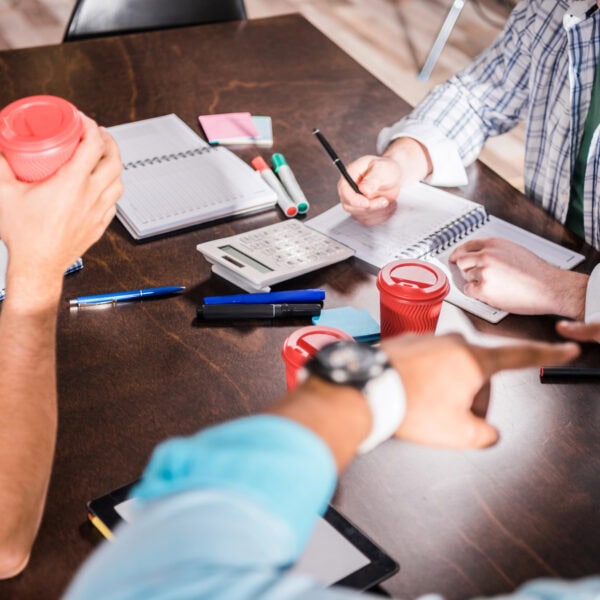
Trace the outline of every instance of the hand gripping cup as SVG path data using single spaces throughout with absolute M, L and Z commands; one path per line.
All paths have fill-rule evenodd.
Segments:
M 436 266 L 427 262 L 418 260 L 400 260 L 388 264 L 381 269 L 377 278 L 377 285 L 380 295 L 380 321 L 382 338 L 390 337 L 407 332 L 424 333 L 435 331 L 443 301 L 450 289 L 449 282 L 444 272 Z
M 13 102 L 0 111 L 0 148 L 18 179 L 29 182 L 40 181 L 49 177 L 71 158 L 80 140 L 83 129 L 83 124 L 80 113 L 70 102 L 58 97 L 47 95 L 39 95 L 26 97 Z
M 282 351 L 282 355 L 286 368 L 286 381 L 288 390 L 293 389 L 297 384 L 297 374 L 300 368 L 311 358 L 316 354 L 319 349 L 330 343 L 337 341 L 344 340 L 353 341 L 353 338 L 347 333 L 337 328 L 326 326 L 307 326 L 297 330 L 288 336 L 283 344 Z

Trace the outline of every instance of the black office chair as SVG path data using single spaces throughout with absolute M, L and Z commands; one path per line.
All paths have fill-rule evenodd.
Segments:
M 63 40 L 65 42 L 102 36 L 189 25 L 193 25 L 232 20 L 243 20 L 247 18 L 244 0 L 78 0 L 69 21 Z

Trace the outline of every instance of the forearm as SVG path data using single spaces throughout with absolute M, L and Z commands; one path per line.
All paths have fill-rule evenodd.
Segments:
M 503 32 L 495 42 L 468 66 L 448 81 L 435 87 L 416 107 L 408 116 L 382 131 L 379 141 L 379 151 L 392 140 L 400 136 L 414 137 L 427 146 L 433 158 L 433 179 L 439 166 L 443 171 L 449 162 L 453 162 L 449 170 L 439 181 L 431 181 L 436 185 L 459 185 L 450 180 L 460 177 L 464 178 L 460 164 L 467 166 L 477 158 L 488 137 L 498 135 L 513 128 L 526 114 L 529 96 L 528 81 L 531 58 L 529 54 L 530 36 L 527 27 L 532 19 L 530 3 L 522 3 L 511 14 Z
M 548 282 L 547 288 L 548 292 L 548 308 L 545 312 L 559 315 L 577 320 L 584 320 L 584 316 L 586 312 L 586 289 L 589 279 L 588 275 L 571 271 L 567 271 L 555 268 L 553 281 Z
M 425 146 L 415 139 L 408 137 L 402 137 L 391 142 L 382 155 L 390 158 L 402 166 L 405 166 L 406 170 L 410 172 L 414 180 L 405 183 L 411 183 L 423 180 L 431 173 L 433 168 L 431 158 L 429 152 Z
M 368 435 L 371 425 L 371 414 L 364 396 L 356 389 L 334 385 L 311 376 L 305 383 L 271 407 L 268 412 L 293 420 L 315 433 L 328 447 L 336 463 L 339 474 L 349 464 L 356 454 L 358 446 Z
M 0 372 L 2 376 L 2 393 L 0 400 L 0 512 L 0 578 L 12 577 L 25 567 L 40 522 L 53 460 L 57 422 L 55 356 L 55 339 L 57 307 L 62 284 L 52 279 L 38 280 L 34 275 L 29 278 L 12 276 L 9 270 L 7 281 L 7 296 L 0 311 Z
M 225 489 L 259 504 L 263 508 L 282 518 L 294 533 L 300 549 L 318 513 L 324 510 L 335 486 L 337 472 L 352 460 L 360 443 L 370 431 L 370 412 L 361 394 L 350 388 L 336 386 L 311 378 L 295 390 L 274 404 L 266 414 L 234 421 L 206 429 L 189 438 L 170 440 L 160 445 L 155 451 L 140 484 L 132 494 L 145 502 L 187 491 L 198 490 Z

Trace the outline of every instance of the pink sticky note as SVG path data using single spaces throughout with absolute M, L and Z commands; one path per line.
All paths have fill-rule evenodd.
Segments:
M 200 115 L 198 118 L 204 132 L 209 142 L 217 142 L 222 139 L 230 138 L 249 137 L 257 137 L 259 133 L 252 121 L 250 112 L 244 112 L 242 113 L 229 113 L 206 115 Z

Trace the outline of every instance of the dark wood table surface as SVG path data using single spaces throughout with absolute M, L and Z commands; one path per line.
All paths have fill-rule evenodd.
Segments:
M 58 333 L 59 428 L 56 459 L 44 518 L 28 569 L 14 580 L 0 584 L 0 598 L 38 599 L 57 598 L 101 537 L 86 520 L 85 502 L 139 476 L 154 446 L 168 436 L 190 434 L 200 428 L 264 408 L 286 389 L 280 350 L 283 339 L 305 321 L 228 327 L 199 327 L 194 323 L 195 307 L 204 295 L 236 292 L 236 288 L 215 277 L 194 247 L 200 242 L 280 221 L 281 212 L 273 211 L 201 228 L 136 244 L 116 219 L 102 239 L 85 255 L 85 269 L 66 279 Z M 500 375 L 492 387 L 489 417 L 503 431 L 500 443 L 490 450 L 465 452 L 434 450 L 394 441 L 357 460 L 343 476 L 334 504 L 401 563 L 401 571 L 382 585 L 387 592 L 406 598 L 435 590 L 452 599 L 506 592 L 528 579 L 541 576 L 578 577 L 600 570 L 600 448 L 598 384 L 540 385 L 535 369 Z M 310 132 L 320 126 L 345 161 L 374 151 L 376 132 L 408 111 L 410 107 L 297 14 L 275 18 L 190 28 L 0 53 L 0 105 L 33 93 L 60 94 L 106 126 L 174 112 L 197 130 L 197 114 L 242 111 L 273 116 L 275 151 L 284 153 L 312 204 L 311 216 L 335 204 L 338 174 Z M 469 167 L 470 184 L 455 192 L 485 203 L 491 212 L 581 251 L 589 258 L 579 269 L 589 271 L 600 257 L 569 234 L 484 165 Z M 297 287 L 324 287 L 327 291 L 327 307 L 350 305 L 378 311 L 374 277 L 350 260 L 291 282 Z M 182 297 L 127 304 L 100 310 L 69 310 L 65 300 L 80 294 L 172 284 L 188 286 Z M 510 316 L 496 326 L 465 314 L 462 324 L 475 336 L 489 334 L 519 339 L 555 340 L 554 318 Z M 598 363 L 599 351 L 589 344 L 579 362 Z M 247 160 L 258 152 L 248 148 L 237 152 Z

